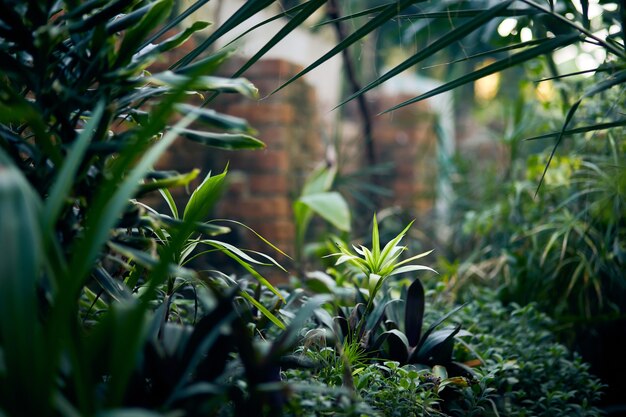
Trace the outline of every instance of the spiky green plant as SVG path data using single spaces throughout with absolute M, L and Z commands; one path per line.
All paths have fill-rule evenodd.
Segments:
M 366 277 L 369 295 L 366 307 L 353 333 L 353 340 L 358 340 L 362 334 L 362 329 L 374 307 L 374 302 L 376 295 L 389 277 L 402 273 L 426 270 L 437 273 L 434 269 L 424 265 L 411 264 L 416 260 L 426 256 L 432 252 L 432 250 L 401 260 L 402 253 L 408 248 L 399 244 L 414 222 L 412 220 L 401 232 L 381 249 L 380 237 L 377 218 L 374 214 L 371 239 L 373 248 L 369 249 L 362 245 L 358 247 L 353 245 L 354 253 L 340 243 L 336 243 L 340 252 L 328 255 L 328 257 L 337 256 L 336 266 L 347 262 L 360 270 Z
M 338 265 L 347 262 L 355 266 L 366 275 L 370 299 L 374 298 L 386 280 L 391 276 L 403 273 L 416 271 L 427 270 L 437 273 L 435 270 L 427 266 L 415 264 L 410 264 L 416 260 L 422 258 L 430 254 L 432 250 L 421 253 L 403 260 L 401 258 L 402 253 L 406 251 L 408 247 L 400 245 L 400 242 L 412 225 L 413 221 L 406 226 L 397 236 L 390 241 L 381 249 L 379 230 L 376 215 L 373 216 L 372 236 L 372 246 L 371 250 L 361 244 L 359 247 L 353 245 L 354 252 L 351 251 L 341 243 L 336 243 L 340 251 L 327 256 L 339 256 L 335 264 Z

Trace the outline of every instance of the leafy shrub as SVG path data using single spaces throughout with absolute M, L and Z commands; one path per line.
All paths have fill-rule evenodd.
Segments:
M 298 384 L 307 383 L 328 404 L 350 404 L 350 410 L 371 408 L 370 415 L 393 416 L 415 415 L 432 416 L 552 416 L 556 415 L 587 416 L 600 416 L 600 411 L 595 407 L 604 386 L 589 373 L 589 367 L 556 340 L 550 329 L 553 323 L 549 318 L 534 307 L 504 306 L 496 300 L 494 292 L 483 292 L 450 318 L 470 331 L 462 337 L 457 337 L 454 359 L 472 366 L 471 378 L 449 377 L 445 368 L 438 366 L 430 367 L 400 364 L 392 361 L 367 361 L 352 349 L 346 354 L 348 366 L 335 349 L 326 347 L 323 340 L 301 347 L 296 353 L 312 361 L 316 366 L 310 369 L 292 369 L 283 371 L 283 379 Z M 441 300 L 427 306 L 426 322 L 433 322 L 439 309 L 450 307 Z M 295 391 L 293 403 L 308 397 L 304 387 L 302 391 Z M 346 384 L 346 369 L 352 374 L 354 392 Z
M 513 416 L 552 416 L 557 415 L 596 416 L 601 414 L 594 406 L 598 401 L 603 387 L 599 380 L 589 373 L 589 365 L 582 362 L 581 358 L 557 342 L 555 335 L 550 331 L 554 322 L 532 305 L 521 307 L 514 304 L 506 307 L 494 299 L 494 293 L 484 292 L 452 318 L 462 324 L 473 336 L 465 340 L 465 349 L 457 343 L 457 361 L 479 359 L 482 363 L 475 371 L 479 381 L 478 388 L 471 388 L 478 391 L 493 390 L 490 397 L 502 414 Z M 472 403 L 473 394 L 458 403 L 468 405 Z

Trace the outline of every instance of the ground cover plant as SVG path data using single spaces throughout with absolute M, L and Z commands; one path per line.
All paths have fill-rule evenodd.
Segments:
M 0 263 L 0 416 L 88 416 L 346 414 L 419 415 L 597 415 L 593 405 L 601 385 L 544 330 L 547 320 L 530 307 L 508 309 L 497 304 L 429 305 L 424 287 L 416 275 L 432 268 L 413 263 L 426 254 L 408 256 L 399 243 L 410 226 L 384 245 L 374 217 L 370 246 L 355 247 L 353 252 L 342 244 L 334 276 L 317 270 L 317 291 L 302 277 L 309 290 L 274 287 L 259 271 L 259 266 L 281 267 L 271 255 L 244 250 L 221 239 L 238 222 L 211 220 L 211 211 L 226 184 L 227 164 L 217 173 L 201 173 L 192 167 L 185 173 L 155 171 L 152 166 L 178 136 L 224 150 L 252 150 L 264 147 L 247 121 L 210 110 L 215 94 L 240 94 L 254 99 L 257 89 L 240 75 L 275 44 L 327 3 L 317 0 L 298 3 L 282 15 L 291 17 L 280 32 L 232 77 L 215 77 L 214 70 L 231 55 L 229 49 L 213 50 L 216 40 L 274 2 L 270 0 L 247 2 L 203 40 L 198 47 L 163 71 L 150 66 L 209 25 L 203 21 L 180 27 L 185 18 L 207 2 L 198 1 L 172 16 L 173 1 L 0 1 L 0 234 L 3 240 Z M 607 67 L 610 77 L 589 88 L 584 97 L 595 96 L 622 82 L 622 45 L 610 36 L 601 40 L 586 27 L 567 23 L 568 33 L 559 33 L 539 45 L 524 44 L 528 49 L 494 66 L 431 93 L 439 92 L 588 37 L 620 59 Z M 342 220 L 326 219 L 338 229 L 349 230 L 350 217 L 338 195 L 329 191 L 334 173 L 329 172 L 296 203 L 303 231 L 312 213 L 323 214 L 319 199 L 331 199 L 341 208 Z M 366 11 L 372 18 L 304 72 L 312 69 L 420 2 L 389 2 Z M 512 1 L 469 13 L 469 20 L 403 65 L 415 64 L 490 21 L 511 12 Z M 189 260 L 202 256 L 209 259 L 217 252 L 227 255 L 244 271 L 240 277 L 191 269 Z M 528 7 L 513 12 L 526 16 L 544 15 L 558 20 L 561 12 L 523 1 Z M 161 193 L 170 211 L 162 214 L 140 200 L 148 193 Z M 175 203 L 168 189 L 187 186 L 193 190 L 187 201 Z M 514 332 L 527 324 L 536 351 Z M 558 139 L 571 132 L 566 129 L 581 102 L 574 102 Z M 408 274 L 410 285 L 393 283 L 396 274 Z M 357 94 L 396 74 L 398 68 Z M 269 253 L 282 253 L 266 241 Z M 559 373 L 542 373 L 549 367 Z

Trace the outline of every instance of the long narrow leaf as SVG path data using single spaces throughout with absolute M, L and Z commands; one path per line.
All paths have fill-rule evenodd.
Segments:
M 460 86 L 503 70 L 520 64 L 541 55 L 552 52 L 559 48 L 576 42 L 579 38 L 579 34 L 571 34 L 569 35 L 557 36 L 537 46 L 518 53 L 489 65 L 471 73 L 467 74 L 430 91 L 414 98 L 401 103 L 381 113 L 384 114 L 398 109 L 413 103 L 418 102 L 456 88 Z
M 562 128 L 556 140 L 553 148 L 546 164 L 535 193 L 536 196 L 543 182 L 548 169 L 567 128 L 578 108 L 584 99 L 604 91 L 622 83 L 626 82 L 626 70 L 622 70 L 609 78 L 598 83 L 590 87 L 579 100 L 574 103 L 568 111 Z
M 411 57 L 387 72 L 377 79 L 350 96 L 337 106 L 338 107 L 350 101 L 413 66 L 453 43 L 458 42 L 470 33 L 479 28 L 483 27 L 485 23 L 497 16 L 499 12 L 505 9 L 511 4 L 513 0 L 507 0 L 478 15 L 478 16 L 449 32 L 434 42 Z
M 538 140 L 543 139 L 557 137 L 560 135 L 564 136 L 568 136 L 576 134 L 610 129 L 615 127 L 619 127 L 626 126 L 626 119 L 612 122 L 600 123 L 592 125 L 579 127 L 572 129 L 568 129 L 562 132 L 553 132 L 532 137 L 524 139 L 526 141 Z
M 47 214 L 45 218 L 46 223 L 46 227 L 51 228 L 56 222 L 70 191 L 76 174 L 97 126 L 102 116 L 104 108 L 104 103 L 98 103 L 95 108 L 87 124 L 77 138 L 70 151 L 65 159 L 54 183 L 50 190 L 48 198 L 45 203 L 45 210 Z
M 278 43 L 282 40 L 290 33 L 299 26 L 322 6 L 326 3 L 327 0 L 310 0 L 305 5 L 305 7 L 294 16 L 291 17 L 286 25 L 275 35 L 251 58 L 238 70 L 233 75 L 234 78 L 242 74 L 262 57 Z
M 241 291 L 239 294 L 255 306 L 266 317 L 273 323 L 282 330 L 286 330 L 285 325 L 272 313 L 262 304 L 253 297 L 251 296 L 245 291 Z
M 235 13 L 204 41 L 197 47 L 182 58 L 170 67 L 172 69 L 188 65 L 213 44 L 218 39 L 250 18 L 274 2 L 274 0 L 256 0 L 252 1 L 247 1 Z
M 271 93 L 272 95 L 292 83 L 350 46 L 387 22 L 401 11 L 415 3 L 421 2 L 426 0 L 400 0 L 386 6 L 373 18 L 347 37 L 332 49 L 306 68 L 294 76 Z

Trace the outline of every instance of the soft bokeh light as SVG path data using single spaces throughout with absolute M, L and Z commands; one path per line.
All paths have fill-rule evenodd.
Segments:
M 532 40 L 533 38 L 532 31 L 530 28 L 526 27 L 525 27 L 521 29 L 520 34 L 520 38 L 522 42 L 527 42 Z
M 517 20 L 513 18 L 505 18 L 500 24 L 497 29 L 499 35 L 503 37 L 510 35 L 512 31 L 516 28 L 517 24 Z
M 500 73 L 495 73 L 480 79 L 475 82 L 475 96 L 478 101 L 485 102 L 491 100 L 496 96 L 499 89 L 501 76 L 500 77 Z M 487 60 L 475 69 L 479 69 L 484 67 L 494 62 L 494 60 Z
M 556 91 L 552 82 L 553 81 L 544 81 L 537 84 L 535 91 L 538 99 L 543 102 L 549 102 L 554 99 L 556 95 Z

